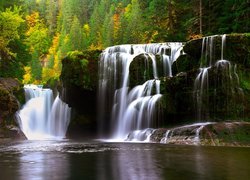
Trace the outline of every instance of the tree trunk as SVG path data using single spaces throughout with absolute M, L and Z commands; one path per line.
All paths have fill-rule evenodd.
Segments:
M 202 36 L 202 0 L 200 0 L 199 5 L 200 6 L 199 9 L 199 18 L 200 24 L 199 22 L 200 26 L 200 33 Z

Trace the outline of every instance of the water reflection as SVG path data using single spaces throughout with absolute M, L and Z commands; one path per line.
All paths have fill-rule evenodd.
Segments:
M 53 156 L 52 157 L 50 153 L 38 152 L 34 152 L 30 153 L 24 153 L 20 156 L 19 163 L 19 173 L 18 177 L 22 180 L 43 180 L 47 179 L 54 180 L 61 180 L 68 179 L 69 175 L 69 171 L 68 170 L 69 168 L 68 157 L 64 155 L 60 154 L 53 154 Z
M 136 180 L 143 179 L 148 180 L 146 179 L 153 180 L 159 180 L 161 175 L 161 171 L 158 167 L 156 160 L 153 153 L 152 149 L 136 149 L 130 147 L 130 148 L 126 149 L 122 149 L 119 151 L 114 151 L 110 154 L 111 153 L 105 154 L 99 154 L 97 163 L 98 169 L 98 179 L 105 180 L 119 179 L 120 180 Z
M 64 144 L 63 142 L 51 141 L 25 141 L 23 142 L 4 146 L 0 147 L 0 162 L 1 175 L 0 179 L 4 179 L 8 180 L 12 179 L 23 180 L 62 180 L 66 179 L 70 176 L 68 155 L 66 154 L 58 153 L 58 150 L 60 150 Z
M 22 180 L 80 180 L 84 179 L 89 180 L 135 180 L 188 179 L 241 179 L 239 180 L 249 179 L 250 175 L 250 148 L 214 147 L 186 146 L 173 146 L 162 144 L 117 143 L 59 142 L 31 142 L 29 141 L 17 144 L 0 146 L 0 179 L 9 180 L 13 179 Z
M 170 146 L 154 144 L 146 145 L 140 145 L 126 145 L 128 148 L 122 148 L 118 151 L 105 152 L 98 155 L 97 162 L 98 175 L 97 179 L 106 180 L 134 180 L 143 179 L 147 180 L 174 179 L 214 179 L 249 179 L 250 175 L 250 148 L 216 147 L 183 146 Z M 137 146 L 138 149 L 134 148 Z

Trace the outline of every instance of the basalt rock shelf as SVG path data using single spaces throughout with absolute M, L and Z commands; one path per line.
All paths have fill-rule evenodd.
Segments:
M 205 123 L 198 123 L 170 128 L 148 129 L 140 131 L 135 131 L 130 133 L 125 141 L 134 141 L 149 142 L 166 144 L 185 145 L 198 145 L 221 146 L 250 146 L 250 122 L 207 122 Z

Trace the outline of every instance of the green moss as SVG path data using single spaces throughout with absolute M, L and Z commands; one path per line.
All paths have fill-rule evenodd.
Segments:
M 65 57 L 62 61 L 63 66 L 61 75 L 60 77 L 63 82 L 64 87 L 65 86 L 76 86 L 83 89 L 89 89 L 91 90 L 96 89 L 98 72 L 98 58 L 100 53 L 100 49 L 95 51 L 85 51 L 81 52 L 77 51 L 69 52 L 67 57 Z
M 243 65 L 247 68 L 249 68 L 250 66 L 250 38 L 249 33 L 245 33 L 247 34 L 228 34 L 226 35 L 226 39 L 224 53 L 224 59 L 228 60 L 235 63 Z M 185 44 L 184 49 L 185 53 L 186 53 L 198 62 L 200 62 L 201 58 L 202 39 L 197 39 L 188 42 Z M 215 36 L 213 40 L 213 47 L 214 45 L 213 52 L 213 57 L 212 55 L 213 62 L 217 62 L 216 61 L 221 59 L 221 40 L 222 42 L 221 36 Z
M 202 129 L 201 133 L 200 133 L 202 141 L 202 144 L 211 145 L 249 145 L 250 143 L 250 124 L 245 122 L 222 122 L 220 123 L 207 125 L 206 127 Z

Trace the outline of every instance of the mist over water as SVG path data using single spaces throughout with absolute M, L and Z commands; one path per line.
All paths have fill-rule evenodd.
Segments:
M 22 108 L 17 114 L 19 119 L 18 122 L 21 129 L 25 135 L 29 140 L 57 139 L 61 139 L 64 138 L 69 124 L 70 118 L 70 109 L 66 103 L 65 103 L 57 96 L 55 101 L 53 97 L 53 93 L 51 89 L 44 89 L 41 87 L 33 85 L 26 85 L 25 90 L 26 104 Z

